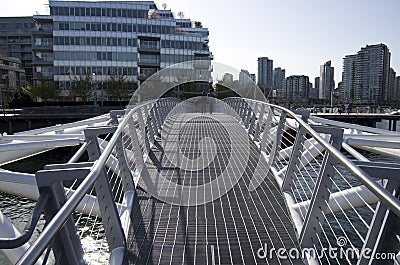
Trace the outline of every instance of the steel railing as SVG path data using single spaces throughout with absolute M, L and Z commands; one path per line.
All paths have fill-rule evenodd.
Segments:
M 311 263 L 367 264 L 370 259 L 382 254 L 396 264 L 397 247 L 399 243 L 398 234 L 393 234 L 393 228 L 398 224 L 400 215 L 400 202 L 398 198 L 399 185 L 396 177 L 400 164 L 371 162 L 361 154 L 348 145 L 353 142 L 346 140 L 357 137 L 364 138 L 364 142 L 358 141 L 359 145 L 373 145 L 378 142 L 373 138 L 382 137 L 381 146 L 395 148 L 400 137 L 398 133 L 362 126 L 348 124 L 312 117 L 311 121 L 306 113 L 295 113 L 280 106 L 248 99 L 236 98 L 229 98 L 224 100 L 241 118 L 240 122 L 248 129 L 249 134 L 270 161 L 270 173 L 274 175 L 286 199 L 298 237 L 300 245 L 306 253 L 304 259 Z M 339 150 L 343 147 L 358 160 L 353 161 Z M 338 251 L 331 256 L 327 251 L 321 254 L 321 250 L 336 249 Z M 356 131 L 354 137 L 349 134 L 349 130 Z M 360 255 L 366 250 L 370 251 L 369 255 Z M 368 144 L 367 137 L 373 144 Z
M 46 181 L 56 174 L 61 181 L 73 181 L 66 193 L 70 198 L 53 196 L 52 200 L 63 201 L 58 209 L 48 210 L 47 215 L 55 215 L 50 218 L 46 218 L 47 222 L 43 230 L 28 250 L 19 260 L 17 264 L 31 264 L 41 257 L 45 251 L 52 252 L 55 260 L 60 264 L 66 264 L 88 262 L 98 258 L 97 262 L 109 262 L 113 264 L 121 264 L 126 246 L 126 238 L 130 224 L 130 217 L 136 184 L 132 181 L 139 176 L 144 167 L 144 158 L 149 146 L 153 144 L 154 138 L 158 135 L 166 115 L 179 101 L 175 99 L 167 98 L 138 104 L 125 112 L 115 111 L 110 114 L 113 119 L 111 126 L 93 127 L 85 130 L 86 141 L 78 152 L 81 155 L 88 151 L 89 163 L 78 162 L 79 155 L 74 156 L 66 165 L 49 165 L 43 170 L 36 173 L 39 190 L 47 190 L 55 183 Z M 71 238 L 75 234 L 80 247 L 74 247 L 73 239 L 69 248 L 65 246 L 57 246 L 56 242 L 69 223 L 73 224 L 67 232 Z M 76 212 L 77 207 L 84 202 L 85 214 Z M 95 241 L 99 241 L 93 250 L 89 248 Z M 81 242 L 89 240 L 82 249 Z M 54 196 L 58 190 L 52 190 Z M 69 245 L 64 239 L 63 245 Z M 108 186 L 104 191 L 104 186 Z M 99 256 L 99 252 L 104 254 Z
M 351 147 L 350 135 L 347 130 L 358 130 L 357 135 L 364 139 L 398 141 L 398 134 L 376 129 L 326 121 L 316 118 L 310 119 L 307 113 L 295 113 L 283 107 L 249 99 L 237 98 L 228 98 L 215 105 L 215 110 L 231 115 L 247 129 L 249 136 L 260 149 L 262 155 L 258 159 L 265 159 L 269 168 L 268 174 L 273 174 L 285 198 L 301 248 L 306 251 L 303 259 L 309 263 L 333 263 L 368 264 L 368 258 L 350 253 L 345 247 L 360 251 L 371 248 L 372 254 L 397 252 L 395 244 L 388 245 L 389 240 L 399 243 L 394 232 L 400 216 L 399 187 L 396 174 L 400 168 L 399 164 L 371 162 L 363 155 Z M 45 206 L 46 226 L 17 264 L 31 264 L 40 258 L 46 260 L 51 256 L 58 264 L 81 263 L 91 260 L 120 264 L 124 256 L 132 206 L 137 181 L 146 171 L 145 161 L 151 147 L 158 137 L 167 115 L 178 114 L 185 110 L 177 99 L 167 98 L 142 103 L 124 111 L 112 111 L 110 124 L 84 129 L 84 144 L 66 165 L 50 165 L 35 174 L 39 191 L 49 197 Z M 326 252 L 318 255 L 323 249 L 339 248 L 334 258 Z M 249 185 L 255 189 L 264 179 L 254 178 Z M 80 162 L 86 152 L 89 161 Z M 29 133 L 47 132 L 51 129 L 44 129 Z M 343 146 L 349 154 L 340 152 Z M 351 161 L 350 154 L 358 161 Z M 358 142 L 359 145 L 369 145 L 364 142 Z M 49 203 L 56 201 L 60 204 Z

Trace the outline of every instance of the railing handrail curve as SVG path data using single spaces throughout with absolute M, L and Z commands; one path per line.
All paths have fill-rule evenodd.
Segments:
M 400 218 L 400 201 L 380 185 L 361 169 L 358 166 L 325 140 L 316 132 L 312 129 L 310 125 L 305 122 L 292 111 L 284 107 L 269 103 L 255 100 L 251 99 L 244 99 L 247 101 L 258 103 L 266 104 L 268 106 L 284 111 L 294 118 L 311 136 L 329 152 L 346 168 L 363 184 L 372 192 Z M 232 99 L 241 99 L 243 98 L 238 98 L 232 97 Z
M 129 119 L 133 114 L 137 110 L 148 104 L 152 104 L 156 102 L 156 100 L 152 100 L 140 104 L 132 108 L 124 118 L 117 128 L 109 142 L 101 154 L 98 160 L 95 161 L 90 172 L 71 196 L 46 226 L 28 250 L 20 259 L 17 264 L 30 264 L 36 261 L 40 256 L 48 245 L 49 245 L 56 234 L 62 227 L 71 215 L 85 195 L 93 185 L 99 176 L 107 160 L 113 149 L 118 138 Z

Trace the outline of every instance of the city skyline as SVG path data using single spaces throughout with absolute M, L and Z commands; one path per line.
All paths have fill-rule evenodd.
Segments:
M 236 4 L 226 1 L 210 1 L 192 2 L 180 0 L 156 0 L 159 9 L 163 9 L 163 3 L 177 15 L 181 10 L 186 18 L 200 21 L 210 30 L 210 49 L 213 53 L 215 61 L 229 65 L 237 69 L 247 69 L 251 73 L 257 73 L 257 57 L 267 57 L 274 60 L 274 67 L 281 67 L 286 70 L 286 76 L 295 75 L 307 75 L 312 80 L 319 75 L 320 65 L 330 60 L 335 68 L 335 80 L 336 84 L 342 79 L 343 59 L 346 55 L 352 54 L 368 44 L 386 43 L 392 54 L 391 65 L 396 72 L 400 72 L 400 37 L 396 35 L 395 27 L 399 24 L 400 19 L 395 13 L 400 6 L 400 2 L 393 0 L 389 0 L 384 3 L 371 1 L 344 1 L 327 2 L 314 0 L 308 1 L 306 6 L 302 2 L 290 1 L 246 1 L 246 4 Z M 22 0 L 17 0 L 4 3 L 0 12 L 0 16 L 26 16 L 38 13 L 47 14 L 46 5 L 49 1 L 43 0 L 32 1 Z

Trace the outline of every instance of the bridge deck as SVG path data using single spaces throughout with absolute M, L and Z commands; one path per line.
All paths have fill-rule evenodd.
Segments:
M 236 185 L 231 190 L 226 180 L 218 183 L 220 191 L 229 190 L 213 201 L 203 204 L 185 206 L 184 197 L 180 197 L 182 205 L 168 203 L 157 199 L 145 191 L 146 183 L 140 182 L 132 213 L 133 223 L 129 233 L 128 244 L 128 252 L 125 258 L 125 264 L 261 264 L 302 264 L 302 260 L 278 260 L 274 251 L 272 259 L 261 259 L 256 255 L 261 246 L 272 248 L 299 249 L 298 242 L 281 192 L 274 178 L 269 174 L 255 191 L 250 191 L 248 185 L 253 175 L 260 154 L 255 144 L 249 141 L 250 145 L 250 156 Z M 164 127 L 163 135 L 169 144 L 178 144 L 182 153 L 191 160 L 192 165 L 186 166 L 184 171 L 172 163 L 174 154 L 161 145 L 160 140 L 154 145 L 146 163 L 150 176 L 154 179 L 165 176 L 158 189 L 169 190 L 168 195 L 176 198 L 180 196 L 177 187 L 171 183 L 189 186 L 205 185 L 217 179 L 228 166 L 228 162 L 233 156 L 228 129 L 235 134 L 244 128 L 230 116 L 219 114 L 206 115 L 185 114 L 177 117 Z M 205 200 L 210 194 L 206 192 L 198 192 L 190 195 L 190 199 Z M 216 150 L 212 151 L 212 146 L 209 141 L 199 141 L 205 137 L 213 138 Z M 208 156 L 216 155 L 212 161 L 198 159 L 200 155 Z M 259 165 L 262 171 L 267 172 L 266 163 L 262 158 Z M 205 161 L 211 162 L 202 170 L 190 170 L 190 168 L 201 168 Z

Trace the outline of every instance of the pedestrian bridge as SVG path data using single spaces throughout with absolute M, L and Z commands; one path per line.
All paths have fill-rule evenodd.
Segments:
M 398 264 L 400 207 L 398 174 L 400 166 L 395 159 L 400 157 L 400 133 L 328 120 L 267 103 L 243 98 L 228 98 L 221 101 L 199 98 L 183 101 L 173 98 L 164 98 L 137 104 L 123 111 L 112 111 L 108 114 L 79 122 L 2 136 L 0 144 L 0 164 L 5 164 L 55 148 L 69 146 L 80 146 L 67 163 L 49 165 L 33 174 L 0 170 L 0 191 L 37 201 L 24 230 L 18 231 L 7 216 L 0 212 L 0 248 L 11 263 L 28 264 L 284 264 Z M 205 112 L 197 105 L 206 104 Z M 394 160 L 384 160 L 383 156 L 390 156 Z M 373 159 L 368 159 L 366 154 L 372 154 Z

